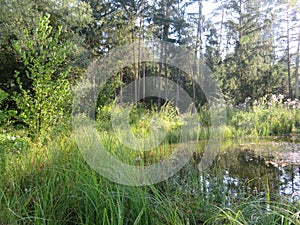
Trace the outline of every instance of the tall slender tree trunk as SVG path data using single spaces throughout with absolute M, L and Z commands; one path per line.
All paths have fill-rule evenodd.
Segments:
M 221 56 L 221 51 L 223 39 L 223 32 L 224 16 L 225 12 L 224 11 L 224 5 L 223 0 L 221 2 L 222 11 L 221 14 L 221 18 L 220 29 L 219 40 L 218 51 Z
M 146 73 L 146 67 L 145 62 L 142 62 L 142 74 L 143 78 L 142 93 L 142 97 L 143 101 L 142 102 L 144 103 L 145 94 L 146 80 L 145 81 Z M 141 38 L 144 42 L 144 26 L 142 13 L 144 10 L 144 0 L 142 3 L 142 12 L 140 14 L 140 30 L 139 35 L 140 41 L 141 43 Z M 143 50 L 143 56 L 142 56 L 144 59 L 144 52 Z M 139 86 L 140 88 L 140 83 Z
M 139 18 L 139 35 L 138 44 L 139 48 L 138 57 L 138 86 L 137 95 L 140 96 L 141 90 L 140 91 L 141 86 L 140 83 L 142 70 L 141 72 L 141 42 L 143 34 L 143 18 L 142 14 L 144 7 L 143 1 L 142 3 L 142 7 Z
M 197 58 L 199 53 L 199 55 L 200 60 L 202 60 L 202 10 L 203 6 L 202 4 L 202 0 L 198 0 L 198 13 L 197 30 L 196 42 L 195 51 L 195 57 Z M 193 98 L 193 102 L 195 102 L 196 97 L 195 82 L 193 78 L 192 79 L 192 86 Z M 202 62 L 200 61 L 200 63 L 195 63 L 199 65 L 199 68 L 196 69 L 197 76 L 200 75 L 201 75 L 201 66 Z
M 242 56 L 240 48 L 240 42 L 243 35 L 242 31 L 243 30 L 239 29 L 238 34 L 238 41 L 236 50 L 238 55 L 238 59 L 239 75 L 241 80 L 243 76 L 243 71 L 242 64 L 241 60 Z M 239 28 L 242 28 L 243 23 L 242 18 L 242 0 L 239 0 Z
M 295 98 L 299 99 L 299 65 L 300 49 L 300 27 L 299 25 L 298 41 L 296 56 L 295 71 Z
M 287 6 L 287 19 L 286 23 L 287 35 L 287 60 L 288 76 L 288 87 L 289 97 L 291 100 L 293 96 L 292 92 L 291 81 L 291 73 L 290 56 L 290 29 L 289 25 L 290 21 L 288 20 L 290 20 L 289 11 L 289 6 Z
M 123 71 L 121 68 L 120 73 L 120 79 L 121 83 L 120 90 L 120 98 L 121 102 L 120 103 L 122 107 L 123 100 L 122 97 L 123 99 L 123 89 L 122 85 L 123 79 Z
M 142 92 L 143 102 L 144 102 L 145 96 L 146 92 L 145 94 L 146 84 L 146 78 L 145 80 L 146 76 L 146 65 L 144 61 L 142 65 L 143 69 L 143 88 Z
M 176 68 L 176 94 L 175 105 L 177 109 L 179 105 L 180 96 L 179 93 L 179 68 Z
M 166 52 L 167 48 L 163 41 L 162 43 L 161 45 L 160 58 L 158 76 L 158 109 L 160 112 L 161 106 L 161 78 L 163 63 L 161 62 L 164 62 L 165 63 L 164 68 L 164 74 L 167 81 L 167 71 L 168 73 L 166 62 L 167 56 Z M 163 0 L 162 2 L 162 6 L 165 10 L 165 22 L 163 23 L 162 30 L 162 40 L 165 41 L 169 40 L 168 39 L 170 23 L 169 21 L 171 10 L 171 4 L 170 0 Z M 165 92 L 165 98 L 167 98 L 168 91 L 166 90 L 167 88 L 167 83 L 164 84 Z
M 157 97 L 158 103 L 157 101 L 158 107 L 158 111 L 160 111 L 161 107 L 161 78 L 162 68 L 163 52 L 164 48 L 164 44 L 162 41 L 160 48 L 161 48 L 160 51 L 160 56 L 158 74 L 158 93 Z
M 134 88 L 135 102 L 139 101 L 138 100 L 138 92 L 137 75 L 137 70 L 136 65 L 135 48 L 133 44 L 133 50 L 132 48 L 134 60 L 133 67 L 133 72 Z M 136 42 L 135 41 L 135 22 L 134 9 L 134 5 L 133 7 L 134 2 L 135 1 L 131 0 L 131 24 L 132 28 L 131 35 L 132 43 Z
M 171 4 L 170 0 L 167 0 L 166 4 L 166 8 L 165 10 L 166 12 L 165 17 L 166 21 L 163 28 L 163 39 L 164 41 L 168 41 L 169 31 L 170 25 L 169 18 L 170 20 L 171 8 Z M 165 99 L 169 98 L 168 97 L 168 87 L 167 89 L 168 83 L 168 66 L 166 62 L 167 60 L 167 45 L 165 45 L 164 48 L 164 71 L 165 81 L 166 83 L 164 84 L 165 92 Z

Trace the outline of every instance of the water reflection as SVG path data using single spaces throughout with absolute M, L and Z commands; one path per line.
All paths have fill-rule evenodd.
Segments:
M 269 191 L 271 194 L 275 194 L 289 198 L 291 200 L 300 199 L 300 164 L 294 163 L 299 161 L 299 159 L 293 159 L 289 160 L 293 163 L 284 162 L 286 163 L 276 163 L 276 154 L 278 154 L 278 145 L 275 144 L 273 149 L 272 147 L 273 143 L 268 143 L 268 152 L 259 152 L 257 146 L 261 147 L 260 143 L 255 145 L 256 148 L 244 148 L 245 145 L 238 144 L 233 147 L 229 147 L 225 148 L 221 151 L 217 160 L 216 159 L 216 164 L 222 169 L 224 177 L 224 184 L 230 193 L 236 194 L 236 192 L 240 190 L 241 186 L 244 187 L 249 194 L 258 194 L 267 195 Z M 288 154 L 285 149 L 281 149 L 281 153 L 284 152 Z

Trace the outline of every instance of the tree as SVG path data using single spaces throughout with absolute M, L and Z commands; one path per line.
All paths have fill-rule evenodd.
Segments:
M 270 38 L 271 34 L 272 20 L 268 12 L 268 8 L 264 6 L 264 2 L 253 0 L 245 2 L 240 0 L 232 0 L 228 2 L 223 2 L 224 5 L 220 8 L 222 15 L 225 13 L 224 25 L 227 42 L 224 47 L 226 55 L 222 56 L 223 60 L 218 62 L 217 71 L 215 71 L 216 76 L 219 80 L 224 94 L 236 104 L 242 102 L 248 97 L 255 99 L 263 96 L 272 92 L 274 81 L 276 79 L 271 71 L 271 61 L 274 50 L 273 43 Z M 209 36 L 211 43 L 206 51 L 208 55 L 211 50 L 212 43 L 217 44 L 217 37 L 213 38 L 211 33 Z M 215 47 L 215 53 L 217 51 L 218 47 Z M 220 49 L 220 52 L 225 52 Z
M 299 27 L 298 38 L 298 42 L 296 54 L 295 71 L 295 98 L 298 99 L 299 99 L 299 71 L 298 73 L 299 69 L 299 65 L 300 49 L 300 25 Z
M 285 1 L 279 0 L 274 3 L 275 7 L 276 6 L 274 23 L 275 27 L 274 38 L 276 42 L 276 52 L 278 56 L 277 63 L 281 64 L 281 74 L 285 82 L 286 76 L 288 81 L 283 83 L 283 93 L 291 99 L 294 97 L 293 92 L 293 81 L 292 76 L 294 67 L 295 65 L 295 78 L 297 78 L 296 74 L 297 66 L 297 50 L 294 48 L 297 46 L 299 21 L 298 16 L 299 7 L 297 7 L 296 1 L 291 0 Z M 294 54 L 296 55 L 295 62 L 294 61 Z M 295 85 L 297 80 L 295 79 Z
M 86 47 L 84 35 L 93 19 L 91 10 L 89 4 L 75 0 L 61 0 L 57 1 L 47 0 L 40 1 L 22 0 L 0 0 L 0 35 L 0 75 L 0 87 L 11 94 L 12 92 L 17 90 L 17 86 L 15 85 L 14 72 L 16 70 L 21 71 L 21 77 L 24 73 L 25 69 L 21 59 L 13 45 L 14 41 L 18 41 L 20 45 L 26 38 L 23 32 L 24 29 L 28 30 L 28 33 L 33 33 L 36 27 L 38 26 L 40 17 L 47 13 L 51 15 L 50 20 L 50 24 L 53 28 L 53 32 L 57 31 L 59 26 L 63 26 L 63 30 L 61 31 L 60 40 L 71 42 L 72 51 L 69 52 L 66 60 L 66 64 L 72 64 L 72 74 L 75 78 L 80 75 L 85 67 L 89 64 L 89 57 L 90 53 Z M 28 87 L 31 85 L 29 80 L 25 76 L 21 78 L 24 87 Z
M 38 25 L 38 18 L 42 13 L 32 11 L 34 7 L 34 2 L 27 0 L 18 1 L 4 0 L 0 0 L 0 62 L 0 88 L 11 94 L 12 92 L 16 90 L 13 73 L 16 69 L 23 70 L 22 65 L 16 52 L 13 46 L 13 42 L 17 40 L 21 41 L 25 38 L 22 31 L 26 28 L 29 30 L 31 30 Z
M 71 92 L 68 79 L 70 68 L 64 69 L 64 63 L 70 50 L 70 43 L 60 41 L 63 27 L 60 26 L 56 32 L 52 35 L 53 28 L 50 24 L 50 15 L 48 14 L 41 18 L 38 26 L 32 35 L 27 29 L 24 29 L 24 40 L 14 44 L 16 50 L 20 55 L 26 69 L 25 72 L 27 77 L 32 83 L 31 88 L 25 88 L 20 79 L 20 72 L 16 72 L 16 76 L 20 89 L 21 93 L 15 93 L 15 98 L 19 110 L 21 111 L 20 116 L 21 120 L 27 125 L 32 135 L 37 139 L 42 138 L 56 125 L 62 122 L 67 112 L 70 112 L 71 96 Z

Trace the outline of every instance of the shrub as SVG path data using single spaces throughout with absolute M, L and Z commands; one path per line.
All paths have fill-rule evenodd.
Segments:
M 66 69 L 64 65 L 65 60 L 70 48 L 69 43 L 62 43 L 60 39 L 62 27 L 59 27 L 57 32 L 53 35 L 53 30 L 50 24 L 50 15 L 47 15 L 40 19 L 39 27 L 34 32 L 32 36 L 28 30 L 24 29 L 25 39 L 25 43 L 18 42 L 14 45 L 22 60 L 26 68 L 26 77 L 32 81 L 32 88 L 24 87 L 20 79 L 20 73 L 16 71 L 16 78 L 20 88 L 20 93 L 15 93 L 15 100 L 20 111 L 20 119 L 28 126 L 30 131 L 35 138 L 43 138 L 45 135 L 52 127 L 61 122 L 71 102 L 71 92 L 68 80 L 69 67 Z

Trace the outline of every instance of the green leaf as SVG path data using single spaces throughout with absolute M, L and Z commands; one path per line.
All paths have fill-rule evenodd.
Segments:
M 242 45 L 247 44 L 249 42 L 250 38 L 248 35 L 245 35 L 241 37 L 240 42 Z

